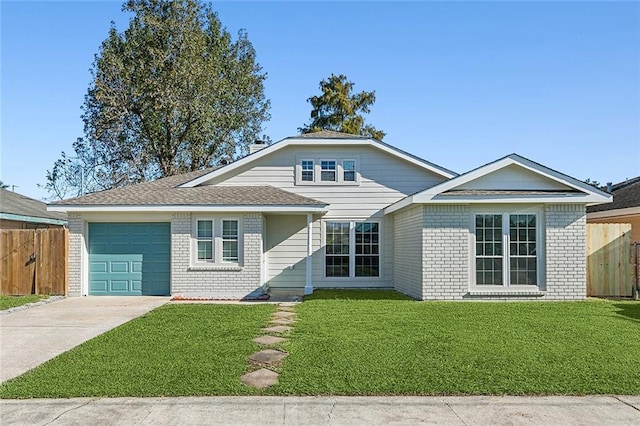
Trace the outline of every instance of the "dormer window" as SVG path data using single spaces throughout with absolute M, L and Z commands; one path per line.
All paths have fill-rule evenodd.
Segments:
M 304 182 L 313 182 L 314 180 L 314 161 L 312 160 L 302 160 L 301 163 L 301 180 Z
M 343 181 L 348 182 L 355 182 L 356 180 L 355 169 L 355 160 L 343 160 L 342 162 L 343 174 Z
M 295 173 L 295 185 L 353 185 L 358 186 L 360 181 L 360 176 L 358 167 L 359 157 L 334 158 L 308 157 L 300 155 L 296 158 Z
M 321 163 L 321 181 L 326 182 L 336 182 L 336 160 L 321 160 L 320 165 Z

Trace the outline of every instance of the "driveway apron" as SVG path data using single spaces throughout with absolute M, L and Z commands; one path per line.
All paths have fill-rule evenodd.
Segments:
M 0 382 L 16 377 L 66 351 L 90 339 L 144 314 L 168 302 L 169 297 L 131 296 L 90 296 L 68 298 L 44 305 L 0 316 Z

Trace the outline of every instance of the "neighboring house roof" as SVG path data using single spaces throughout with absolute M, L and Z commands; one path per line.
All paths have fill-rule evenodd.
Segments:
M 195 187 L 218 176 L 228 173 L 247 164 L 257 160 L 289 146 L 308 146 L 312 144 L 316 144 L 325 146 L 336 145 L 344 146 L 348 145 L 355 146 L 370 146 L 379 149 L 424 169 L 426 169 L 438 175 L 448 179 L 457 176 L 457 173 L 439 166 L 435 164 L 380 141 L 362 136 L 330 131 L 325 131 L 310 133 L 296 136 L 288 137 L 282 140 L 220 168 L 211 171 L 181 185 L 183 187 Z
M 259 207 L 261 211 L 276 210 L 280 207 L 284 207 L 288 210 L 322 211 L 327 204 L 323 202 L 289 192 L 270 186 L 217 186 L 179 187 L 182 183 L 187 182 L 199 176 L 211 172 L 211 168 L 133 185 L 89 194 L 79 197 L 54 202 L 50 206 L 50 210 L 69 211 L 86 211 L 98 207 L 100 211 L 138 210 L 173 211 L 177 209 L 184 211 L 210 210 L 212 206 L 227 212 L 241 205 L 245 211 L 247 206 Z
M 44 223 L 60 225 L 64 225 L 67 220 L 67 215 L 63 213 L 47 211 L 47 204 L 45 203 L 5 189 L 0 189 L 0 219 L 37 223 Z
M 631 209 L 640 207 L 640 176 L 615 184 L 611 188 L 611 194 L 613 194 L 613 202 L 609 204 L 590 206 L 586 209 L 588 213 L 602 212 L 606 211 L 626 209 Z
M 542 203 L 574 203 L 597 204 L 611 202 L 611 195 L 583 182 L 530 160 L 516 154 L 512 154 L 477 168 L 442 183 L 409 196 L 391 205 L 385 209 L 385 213 L 391 213 L 413 204 L 438 203 L 529 203 L 533 202 Z M 536 178 L 531 185 L 535 186 L 537 180 L 544 188 L 528 187 L 502 179 L 500 183 L 503 187 L 495 187 L 496 182 L 491 180 L 491 175 L 507 170 L 508 167 L 515 167 L 525 173 Z M 492 187 L 482 188 L 483 179 L 487 182 L 492 182 Z

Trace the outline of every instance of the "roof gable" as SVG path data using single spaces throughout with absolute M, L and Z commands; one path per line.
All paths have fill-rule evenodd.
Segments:
M 596 204 L 610 202 L 612 196 L 585 183 L 516 154 L 512 154 L 497 160 L 408 197 L 388 207 L 384 212 L 391 213 L 412 204 L 429 203 L 528 203 L 534 202 L 543 203 L 575 203 Z
M 295 146 L 299 147 L 322 146 L 353 146 L 372 147 L 448 179 L 458 175 L 456 173 L 401 150 L 388 144 L 369 138 L 361 136 L 329 131 L 324 131 L 286 138 L 252 154 L 246 156 L 234 162 L 196 178 L 181 185 L 181 187 L 195 187 L 229 173 L 232 177 L 234 173 L 246 166 L 266 156 L 271 155 L 287 147 Z

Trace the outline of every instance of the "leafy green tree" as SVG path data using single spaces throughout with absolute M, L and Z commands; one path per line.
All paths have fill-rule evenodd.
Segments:
M 349 81 L 345 75 L 332 75 L 329 78 L 321 81 L 319 85 L 322 94 L 318 96 L 312 96 L 306 100 L 312 105 L 310 122 L 297 130 L 303 133 L 310 133 L 325 130 L 330 130 L 370 137 L 381 141 L 386 133 L 366 123 L 363 114 L 368 114 L 375 101 L 375 91 L 369 92 L 352 93 L 355 83 Z
M 255 140 L 269 116 L 270 103 L 264 96 L 265 73 L 256 61 L 256 52 L 242 29 L 235 40 L 223 26 L 210 4 L 203 4 L 196 0 L 127 0 L 122 10 L 133 14 L 125 32 L 118 32 L 114 23 L 93 62 L 92 77 L 83 106 L 84 135 L 73 144 L 75 155 L 69 156 L 64 153 L 47 174 L 46 188 L 57 197 L 117 187 L 194 170 L 230 161 L 248 151 L 248 145 Z

